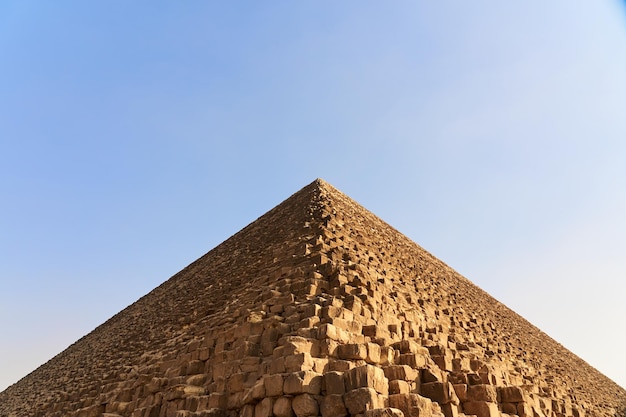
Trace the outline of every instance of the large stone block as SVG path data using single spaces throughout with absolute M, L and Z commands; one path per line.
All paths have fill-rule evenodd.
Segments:
M 365 360 L 367 357 L 367 346 L 363 344 L 344 344 L 338 346 L 336 352 L 337 356 L 341 359 L 354 360 Z
M 296 372 L 302 370 L 311 370 L 314 364 L 314 361 L 309 353 L 304 352 L 298 354 L 286 356 L 285 359 L 285 372 Z
M 287 375 L 284 380 L 283 389 L 284 394 L 289 395 L 296 395 L 304 393 L 315 394 L 320 394 L 323 380 L 322 375 L 316 373 L 312 371 L 301 371 Z
M 282 396 L 284 397 L 278 397 L 274 402 L 273 409 L 273 413 L 275 417 L 293 417 L 294 413 L 292 407 L 292 398 Z
M 418 378 L 419 372 L 407 365 L 391 365 L 383 368 L 384 374 L 390 381 L 395 380 L 414 381 Z
M 393 380 L 389 381 L 389 394 L 400 394 L 409 393 L 411 390 L 411 386 L 407 381 L 401 380 L 397 379 L 399 380 Z
M 507 387 L 498 387 L 498 391 L 500 395 L 502 402 L 512 403 L 516 403 L 525 401 L 524 392 L 521 387 L 511 386 Z
M 373 364 L 379 364 L 381 361 L 381 348 L 378 344 L 372 343 L 367 343 L 367 355 L 366 362 Z
M 467 393 L 467 401 L 486 402 L 497 402 L 497 392 L 495 387 L 490 385 L 483 384 L 479 385 L 472 385 L 468 386 Z
M 325 373 L 323 377 L 324 379 L 324 388 L 327 395 L 339 394 L 341 395 L 345 393 L 345 388 L 343 372 L 337 371 L 331 371 Z
M 254 413 L 255 417 L 273 417 L 273 404 L 274 400 L 269 397 L 263 398 L 263 400 L 256 404 Z
M 297 396 L 293 398 L 292 405 L 293 410 L 297 417 L 311 417 L 319 415 L 319 407 L 318 403 L 314 397 L 310 394 L 305 393 Z
M 491 402 L 479 401 L 469 401 L 462 404 L 463 413 L 467 415 L 475 415 L 478 417 L 500 417 L 500 412 L 496 403 Z
M 440 404 L 446 404 L 452 402 L 458 404 L 458 398 L 455 393 L 452 385 L 446 382 L 432 382 L 430 383 L 422 383 L 420 386 L 420 394 L 425 397 L 429 398 L 434 401 Z
M 348 413 L 343 400 L 343 395 L 328 395 L 323 398 L 320 408 L 320 410 L 322 417 L 345 417 Z
M 399 409 L 403 412 L 405 417 L 422 417 L 441 416 L 441 410 L 440 406 L 429 399 L 416 394 L 412 393 L 410 394 L 399 394 L 389 395 L 388 400 L 388 406 Z
M 348 412 L 352 415 L 362 414 L 366 411 L 384 406 L 384 401 L 380 399 L 377 391 L 372 388 L 363 387 L 350 391 L 343 395 L 343 399 Z
M 264 377 L 263 384 L 266 396 L 271 397 L 281 396 L 283 393 L 283 375 L 279 374 L 275 374 Z
M 388 395 L 388 381 L 385 376 L 384 371 L 380 368 L 369 365 L 365 365 L 363 366 L 357 367 L 350 370 L 344 374 L 345 383 L 347 392 L 358 388 L 369 387 L 384 395 Z
M 379 408 L 371 410 L 367 410 L 364 415 L 364 417 L 404 417 L 404 413 L 400 409 L 387 407 L 388 408 Z

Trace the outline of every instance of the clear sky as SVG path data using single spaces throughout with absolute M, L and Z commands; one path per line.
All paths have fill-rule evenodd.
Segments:
M 0 1 L 0 390 L 22 377 L 318 176 L 336 186 L 626 388 L 626 91 L 626 15 L 623 2 L 605 0 L 453 1 L 341 2 L 319 1 L 224 2 L 188 1 Z

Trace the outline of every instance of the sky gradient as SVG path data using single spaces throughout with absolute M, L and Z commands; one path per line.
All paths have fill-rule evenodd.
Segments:
M 0 2 L 0 364 L 0 391 L 13 383 L 317 177 L 330 182 L 624 387 L 626 375 L 623 347 L 626 343 L 626 17 L 623 2 L 571 0 L 512 2 L 463 1 L 365 2 L 144 2 L 10 1 Z

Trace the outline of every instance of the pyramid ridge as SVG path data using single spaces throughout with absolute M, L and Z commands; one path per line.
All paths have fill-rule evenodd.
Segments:
M 45 416 L 236 417 L 347 417 L 383 417 L 375 412 L 411 417 L 472 414 L 481 417 L 575 417 L 616 415 L 626 403 L 626 391 L 378 217 L 319 177 L 310 183 L 15 384 L 0 393 L 0 416 Z

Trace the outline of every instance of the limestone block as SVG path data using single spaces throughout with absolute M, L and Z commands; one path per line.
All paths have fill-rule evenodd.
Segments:
M 423 354 L 409 353 L 401 354 L 398 359 L 398 363 L 403 365 L 407 365 L 415 369 L 420 369 L 426 367 L 426 358 Z
M 276 358 L 271 361 L 269 369 L 269 373 L 271 374 L 284 373 L 285 371 L 285 358 L 283 357 L 279 357 L 281 358 Z
M 457 396 L 461 402 L 463 402 L 467 401 L 467 392 L 468 386 L 465 384 L 453 384 L 453 387 Z
M 484 402 L 497 402 L 497 392 L 495 387 L 490 385 L 483 384 L 479 385 L 472 385 L 468 387 L 467 392 L 467 401 Z
M 285 395 L 296 395 L 306 393 L 318 395 L 321 392 L 323 379 L 322 375 L 312 371 L 301 371 L 299 372 L 291 373 L 284 379 L 283 391 Z
M 441 409 L 445 417 L 458 417 L 460 412 L 459 409 L 459 405 L 451 403 L 446 403 L 448 404 L 441 405 Z
M 388 402 L 389 407 L 400 409 L 404 414 L 405 417 L 431 417 L 437 415 L 441 412 L 440 406 L 428 399 L 417 394 L 412 393 L 410 394 L 399 394 L 389 395 Z
M 516 414 L 520 417 L 533 417 L 533 412 L 532 408 L 530 404 L 526 402 L 522 402 L 517 404 L 517 412 Z
M 514 403 L 504 402 L 500 404 L 500 405 L 502 412 L 508 414 L 517 414 L 517 405 Z
M 306 305 L 302 312 L 302 316 L 303 320 L 305 318 L 316 317 L 320 316 L 321 306 L 312 303 Z
M 381 357 L 380 364 L 384 366 L 392 364 L 394 361 L 395 354 L 395 350 L 392 347 L 388 346 L 382 346 L 381 349 Z
M 364 417 L 404 417 L 404 413 L 400 410 L 396 408 L 392 408 L 388 407 L 389 408 L 379 408 L 371 410 L 367 410 L 364 414 Z
M 521 387 L 511 386 L 507 387 L 498 387 L 498 391 L 500 395 L 502 402 L 512 403 L 516 403 L 525 401 L 524 393 Z
M 341 359 L 352 360 L 365 360 L 367 357 L 367 346 L 362 344 L 343 344 L 338 346 L 336 352 L 337 356 Z
M 383 368 L 384 373 L 387 378 L 391 381 L 395 380 L 414 381 L 416 380 L 419 374 L 417 370 L 414 369 L 407 365 L 391 365 Z
M 469 372 L 470 370 L 470 359 L 468 358 L 453 358 L 452 361 L 452 367 L 453 371 L 458 372 Z
M 440 404 L 444 404 L 452 402 L 458 403 L 458 398 L 454 392 L 452 385 L 448 383 L 438 382 L 431 382 L 429 383 L 422 383 L 420 386 L 420 395 L 429 398 L 434 401 Z
M 320 353 L 322 356 L 329 357 L 336 357 L 337 355 L 337 349 L 339 345 L 340 344 L 336 341 L 331 339 L 324 339 L 320 341 Z
M 259 357 L 246 357 L 240 361 L 240 370 L 243 372 L 255 372 L 259 370 L 259 366 L 261 362 L 261 358 Z
M 243 402 L 244 392 L 239 391 L 241 392 L 232 393 L 228 395 L 227 408 L 230 410 L 239 409 L 243 406 Z
M 469 401 L 463 403 L 463 413 L 467 415 L 475 415 L 478 417 L 500 417 L 500 413 L 496 403 L 491 402 L 479 401 Z
M 347 410 L 344 403 L 343 399 L 343 395 L 333 394 L 335 395 L 328 395 L 324 397 L 321 403 L 320 410 L 322 417 L 345 417 L 347 414 Z
M 367 336 L 373 339 L 375 339 L 382 336 L 382 328 L 377 325 L 365 325 L 367 326 L 362 326 L 362 331 L 363 335 Z
M 384 401 L 380 399 L 378 393 L 372 388 L 363 387 L 352 390 L 343 395 L 344 404 L 351 415 L 363 414 L 366 411 L 384 406 Z
M 432 355 L 431 358 L 437 365 L 441 370 L 448 371 L 453 371 L 452 357 L 448 355 Z
M 460 372 L 454 371 L 456 372 L 448 373 L 448 381 L 452 383 L 453 385 L 456 384 L 466 384 L 467 386 L 467 378 L 465 373 L 464 372 Z
M 313 340 L 312 340 L 299 336 L 287 336 L 283 342 L 283 348 L 284 346 L 283 355 L 291 355 L 304 352 L 309 353 L 313 356 L 319 355 L 319 345 L 316 340 L 314 345 Z
M 390 380 L 389 383 L 389 394 L 405 394 L 410 392 L 411 388 L 411 387 L 408 382 L 403 380 L 398 379 L 396 380 Z
M 254 417 L 269 417 L 273 416 L 273 408 L 274 398 L 267 397 L 255 405 L 255 412 Z
M 312 358 L 313 362 L 313 366 L 312 370 L 317 373 L 319 374 L 323 374 L 328 368 L 329 359 L 327 358 Z
M 483 382 L 479 375 L 476 373 L 467 373 L 467 379 L 468 385 L 476 385 L 483 384 Z
M 372 343 L 371 342 L 366 344 L 367 348 L 367 353 L 366 362 L 373 364 L 379 364 L 381 361 L 381 348 L 378 344 Z
M 319 415 L 319 407 L 318 403 L 314 397 L 310 394 L 304 393 L 293 398 L 292 405 L 293 410 L 297 417 L 311 417 Z
M 246 404 L 242 409 L 239 415 L 239 417 L 255 417 L 255 406 L 250 404 Z
M 225 393 L 219 393 L 215 392 L 210 394 L 209 395 L 209 400 L 208 402 L 209 408 L 213 408 L 226 409 L 228 404 L 228 395 Z
M 274 374 L 272 375 L 266 376 L 263 380 L 264 391 L 266 396 L 271 397 L 275 397 L 283 395 L 283 386 L 284 382 L 283 379 L 283 375 L 279 374 Z
M 402 340 L 393 344 L 392 347 L 397 350 L 402 354 L 413 353 L 418 354 L 425 355 L 429 354 L 429 348 L 420 345 L 416 342 L 412 340 Z
M 443 381 L 443 377 L 440 370 L 437 368 L 425 368 L 420 370 L 420 380 L 422 383 L 437 382 L 441 382 Z
M 359 388 L 366 387 L 370 387 L 384 395 L 388 395 L 388 381 L 385 376 L 384 371 L 380 368 L 369 365 L 364 365 L 351 369 L 344 374 L 344 379 L 346 387 L 346 392 Z
M 191 360 L 187 365 L 186 369 L 186 373 L 187 375 L 191 375 L 200 374 L 204 372 L 205 362 L 200 360 Z
M 207 375 L 203 374 L 196 374 L 198 375 L 193 375 L 188 377 L 185 382 L 188 385 L 203 386 L 205 383 L 207 379 Z
M 302 370 L 311 370 L 314 364 L 311 355 L 305 352 L 300 354 L 290 355 L 285 357 L 285 372 L 296 372 Z
M 327 395 L 337 394 L 341 395 L 345 393 L 345 388 L 344 381 L 343 372 L 337 371 L 331 371 L 325 373 L 323 377 L 324 379 L 324 388 Z
M 243 385 L 245 380 L 245 376 L 247 376 L 243 373 L 238 373 L 231 375 L 228 379 L 228 391 L 232 393 L 239 392 L 243 390 Z
M 328 363 L 328 371 L 337 371 L 344 372 L 349 370 L 353 368 L 354 367 L 354 363 L 350 361 L 343 360 L 337 359 L 330 359 Z
M 292 398 L 283 396 L 277 398 L 274 402 L 273 408 L 273 412 L 274 416 L 279 417 L 293 417 L 294 415 L 292 407 Z
M 264 380 L 259 380 L 251 387 L 247 389 L 244 395 L 243 399 L 243 403 L 246 404 L 254 403 L 259 400 L 266 396 L 266 392 L 264 384 Z

